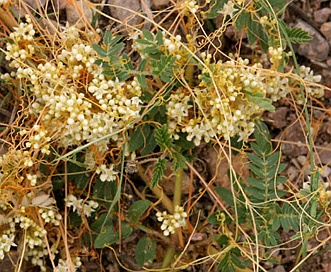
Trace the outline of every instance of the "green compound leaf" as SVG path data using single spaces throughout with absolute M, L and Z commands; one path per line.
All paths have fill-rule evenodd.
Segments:
M 129 151 L 131 152 L 135 151 L 140 148 L 146 145 L 147 136 L 149 135 L 150 131 L 150 127 L 148 124 L 144 124 L 144 125 L 137 127 L 137 128 L 132 135 L 129 144 Z
M 141 74 L 138 74 L 137 77 L 137 79 L 139 83 L 143 88 L 147 87 L 147 83 L 145 75 Z M 145 60 L 144 58 L 139 64 L 137 68 L 137 69 L 139 72 L 143 72 L 146 66 L 147 62 L 146 58 Z
M 312 40 L 312 38 L 309 34 L 309 33 L 299 28 L 293 28 L 289 30 L 287 34 L 289 39 L 292 43 L 298 43 L 300 44 L 305 43 L 311 40 Z
M 137 68 L 138 71 L 143 72 L 146 66 L 147 62 L 147 60 L 146 59 L 142 59 L 142 60 L 139 64 Z
M 286 38 L 288 42 L 295 44 L 300 44 L 305 43 L 311 40 L 312 40 L 312 38 L 307 31 L 304 30 L 300 28 L 290 28 L 288 25 L 281 21 L 278 22 L 282 25 L 282 29 L 286 31 Z
M 234 250 L 231 250 L 224 255 L 222 259 L 219 263 L 217 267 L 217 271 L 226 272 L 237 272 L 239 268 L 240 269 L 244 269 L 246 264 L 241 260 L 239 259 L 238 255 L 240 255 L 240 253 L 238 253 Z
M 167 126 L 164 124 L 159 128 L 155 130 L 155 136 L 157 144 L 159 145 L 162 151 L 167 150 L 171 150 L 173 147 L 173 141 L 169 132 L 168 131 Z
M 272 100 L 268 98 L 265 98 L 262 94 L 258 93 L 254 94 L 247 93 L 247 94 L 249 101 L 253 102 L 254 103 L 260 107 L 271 112 L 275 112 L 275 108 L 272 104 Z
M 247 153 L 247 156 L 250 161 L 255 165 L 260 168 L 262 168 L 266 166 L 266 162 L 259 157 L 251 153 Z
M 277 186 L 287 180 L 278 175 L 286 168 L 286 165 L 279 162 L 280 156 L 280 152 L 273 152 L 270 134 L 266 125 L 262 121 L 257 121 L 254 135 L 256 139 L 256 143 L 251 143 L 251 146 L 255 154 L 248 153 L 247 156 L 251 162 L 247 164 L 253 175 L 253 176 L 246 179 L 246 183 L 250 186 L 244 189 L 249 193 L 252 202 L 271 201 L 284 195 L 284 191 L 278 189 Z M 266 237 L 269 237 L 267 232 Z
M 122 38 L 124 36 L 119 35 L 115 37 L 113 37 L 111 31 L 106 31 L 103 39 L 104 44 L 108 47 L 108 48 L 113 46 L 119 42 Z
M 272 149 L 271 139 L 270 134 L 268 128 L 265 123 L 264 123 L 260 121 L 256 121 L 256 127 L 254 131 L 254 136 L 256 140 L 256 144 L 252 143 L 254 144 L 251 145 L 253 149 L 257 154 L 259 156 L 263 157 L 271 153 Z
M 150 41 L 142 39 L 137 39 L 136 42 L 144 45 L 152 45 L 152 43 Z
M 293 232 L 298 232 L 301 220 L 302 220 L 302 217 L 295 208 L 291 205 L 285 202 L 282 208 L 282 212 L 279 214 L 278 215 L 280 223 L 285 232 L 287 232 L 287 233 L 292 229 L 295 231 Z
M 160 44 L 160 38 L 162 41 L 162 33 L 157 35 L 156 37 L 156 41 L 154 35 L 150 32 L 146 30 L 143 30 L 143 36 L 145 36 L 141 38 L 136 40 L 136 42 L 142 45 L 142 49 L 138 50 L 139 51 L 147 55 L 148 55 L 148 57 L 152 59 L 159 60 L 161 55 L 163 54 L 158 47 L 164 43 Z
M 128 217 L 131 222 L 132 223 L 134 224 L 138 222 L 140 218 L 146 211 L 150 206 L 152 203 L 151 201 L 144 199 L 134 202 L 129 208 L 128 211 Z
M 238 253 L 235 253 L 231 254 L 233 264 L 238 268 L 243 269 L 245 268 L 245 264 L 241 261 L 243 260 L 240 260 L 237 254 Z
M 262 229 L 258 235 L 258 237 L 260 241 L 264 241 L 264 244 L 267 246 L 276 246 L 280 238 L 280 234 L 277 232 L 271 230 L 273 229 L 266 228 L 264 229 Z
M 121 51 L 124 47 L 124 43 L 120 43 L 118 44 L 117 44 L 109 48 L 108 47 L 107 53 L 107 57 L 109 58 L 121 52 Z
M 265 176 L 267 175 L 266 170 L 265 168 L 261 168 L 256 166 L 256 165 L 249 163 L 248 166 L 251 171 L 258 177 L 262 179 L 264 178 L 268 178 Z
M 223 187 L 218 186 L 214 188 L 216 192 L 220 197 L 221 199 L 225 201 L 225 203 L 232 207 L 234 207 L 234 200 L 232 192 L 228 189 Z
M 152 264 L 156 256 L 156 242 L 150 238 L 148 237 L 144 237 L 139 240 L 139 241 L 136 248 L 136 253 L 135 255 L 137 263 L 138 264 L 141 266 L 149 265 Z
M 151 185 L 152 188 L 155 188 L 160 180 L 162 179 L 164 171 L 165 171 L 166 167 L 166 159 L 162 158 L 159 158 L 157 162 L 156 162 L 154 166 L 152 178 Z
M 139 241 L 136 247 L 135 256 L 136 262 L 137 260 L 138 265 L 143 266 L 152 264 L 152 263 L 156 256 L 156 242 L 148 237 L 144 237 L 139 240 Z
M 142 150 L 140 152 L 142 156 L 149 154 L 154 151 L 154 150 L 157 146 L 157 145 L 154 134 L 154 130 L 151 130 L 149 134 L 147 136 L 146 144 Z
M 248 20 L 250 20 L 250 14 L 247 12 L 244 11 L 240 13 L 236 21 L 235 20 L 235 25 L 238 30 L 242 30 L 245 26 L 246 25 Z
M 218 237 L 214 239 L 220 246 L 228 244 L 229 240 L 229 239 L 226 235 L 222 234 L 224 235 L 221 235 Z
M 106 50 L 104 50 L 101 46 L 97 44 L 93 44 L 92 46 L 93 48 L 96 52 L 101 58 L 105 58 L 107 57 L 107 53 Z
M 120 41 L 122 38 L 122 36 L 121 35 L 114 37 L 113 37 L 111 32 L 110 31 L 106 31 L 103 38 L 103 41 L 106 46 L 107 50 L 102 49 L 99 45 L 95 44 L 93 44 L 93 49 L 102 57 L 106 57 L 110 58 L 115 55 L 119 53 L 124 47 L 124 43 L 120 43 Z
M 94 242 L 94 247 L 97 248 L 102 248 L 106 246 L 107 245 L 111 245 L 119 241 L 120 237 L 119 235 L 119 231 L 115 229 L 114 225 L 111 223 L 112 224 L 108 224 L 102 229 L 97 237 Z M 124 222 L 122 223 L 121 224 L 121 239 L 123 239 L 127 238 L 131 234 L 133 230 L 131 226 L 125 222 Z
M 103 41 L 105 45 L 109 45 L 111 43 L 112 39 L 112 35 L 111 31 L 106 31 L 103 38 Z
M 143 29 L 142 32 L 144 36 L 148 41 L 152 41 L 153 43 L 154 39 L 154 36 L 151 32 L 146 29 Z
M 260 202 L 267 201 L 265 200 L 271 198 L 269 192 L 267 194 L 262 190 L 259 189 L 255 187 L 247 187 L 246 190 L 251 196 L 252 200 L 254 197 L 254 201 L 251 202 Z M 263 185 L 262 181 L 259 180 L 259 182 Z M 264 185 L 263 188 L 265 188 Z
M 158 29 L 156 36 L 157 43 L 159 46 L 163 45 L 163 35 L 161 31 L 159 30 Z
M 187 159 L 182 154 L 178 152 L 174 152 L 172 155 L 174 166 L 174 171 L 176 171 L 180 168 L 186 169 L 187 167 L 186 163 Z
M 254 187 L 262 191 L 266 188 L 265 187 L 263 183 L 262 184 L 261 180 L 255 179 L 257 178 L 250 177 L 246 179 L 246 182 L 253 187 L 249 187 L 252 188 Z
M 271 167 L 279 163 L 280 157 L 280 153 L 278 152 L 276 152 L 274 153 L 269 156 L 268 155 L 268 159 L 266 165 L 266 166 Z M 280 170 L 279 172 L 281 172 Z
M 137 79 L 138 81 L 141 86 L 141 87 L 145 88 L 147 87 L 147 83 L 146 78 L 145 76 L 140 74 L 141 75 L 137 75 Z
M 162 55 L 161 54 L 160 59 L 155 60 L 151 60 L 151 65 L 153 69 L 152 73 L 155 75 L 160 76 L 160 79 L 165 82 L 170 82 L 174 76 L 173 70 L 177 68 L 176 64 L 175 66 L 174 64 L 176 60 L 176 57 L 170 55 L 168 56 Z

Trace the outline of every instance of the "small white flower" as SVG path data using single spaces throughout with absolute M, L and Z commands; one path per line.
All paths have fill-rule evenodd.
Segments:
M 84 204 L 84 208 L 83 211 L 84 209 L 84 214 L 88 217 L 92 216 L 91 215 L 94 211 L 94 209 L 90 206 L 88 204 Z
M 106 165 L 102 165 L 96 169 L 96 173 L 99 174 L 100 174 L 100 180 L 104 182 L 105 181 L 114 181 L 116 180 L 116 176 L 118 172 L 117 172 L 113 170 L 114 166 L 112 164 L 108 169 Z
M 162 230 L 164 235 L 168 236 L 175 233 L 175 229 L 186 226 L 186 221 L 185 219 L 187 216 L 186 212 L 184 212 L 184 208 L 179 206 L 175 206 L 174 214 L 167 214 L 166 210 L 163 213 L 159 212 L 156 213 L 157 219 L 160 222 L 162 222 L 161 229 Z
M 233 17 L 233 13 L 239 9 L 236 9 L 233 2 L 232 1 L 228 1 L 218 13 L 224 14 L 225 16 L 228 15 L 232 18 Z
M 68 196 L 66 200 L 66 206 L 70 208 L 72 206 L 73 208 L 74 213 L 76 210 L 79 211 L 82 209 L 82 205 L 83 199 L 77 199 L 77 197 L 71 194 L 71 195 Z
M 88 201 L 88 202 L 84 204 L 84 214 L 88 217 L 92 216 L 91 215 L 95 210 L 98 206 L 98 203 L 92 200 Z

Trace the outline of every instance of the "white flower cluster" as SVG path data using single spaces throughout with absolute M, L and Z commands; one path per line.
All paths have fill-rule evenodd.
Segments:
M 114 165 L 110 165 L 110 167 L 105 166 L 107 165 L 102 164 L 101 166 L 97 167 L 96 172 L 98 174 L 100 174 L 100 180 L 104 182 L 105 181 L 115 181 L 117 176 L 118 172 L 114 171 Z
M 55 268 L 55 272 L 67 272 L 71 271 L 70 268 L 65 260 L 61 259 L 59 259 L 57 267 Z M 72 262 L 75 269 L 76 270 L 78 270 L 82 264 L 80 257 L 74 257 L 73 259 L 72 257 Z
M 283 97 L 285 97 L 291 90 L 289 83 L 290 81 L 288 77 L 282 77 L 278 75 L 277 76 L 271 77 L 268 80 L 265 84 L 266 91 L 268 95 L 272 101 L 276 101 Z
M 36 186 L 37 182 L 37 175 L 33 174 L 29 174 L 29 172 L 26 176 L 26 177 L 30 182 L 31 186 Z
M 66 46 L 70 48 L 71 47 L 78 43 L 76 42 L 80 40 L 80 33 L 79 29 L 74 26 L 70 26 L 68 23 L 62 30 L 62 33 L 58 33 L 62 36 L 61 41 L 65 43 Z
M 211 55 L 202 54 L 208 69 L 203 69 L 199 78 L 201 79 L 199 86 L 193 89 L 194 97 L 194 108 L 199 112 L 190 114 L 183 120 L 185 116 L 181 115 L 181 124 L 176 114 L 171 108 L 167 112 L 169 119 L 169 127 L 171 133 L 176 134 L 179 132 L 187 133 L 187 138 L 189 141 L 193 140 L 196 145 L 200 145 L 201 139 L 207 142 L 218 135 L 224 136 L 227 139 L 236 135 L 241 139 L 247 139 L 250 134 L 254 131 L 254 124 L 251 119 L 253 115 L 262 112 L 261 107 L 249 100 L 248 95 L 260 94 L 265 97 L 266 93 L 264 82 L 264 77 L 260 72 L 261 64 L 256 64 L 248 68 L 249 61 L 240 58 L 223 63 L 220 61 L 210 64 Z M 177 96 L 171 96 L 168 104 L 176 103 L 179 109 L 180 107 Z M 184 100 L 182 104 L 182 109 L 187 109 L 188 102 Z M 214 86 L 212 79 L 216 82 Z M 213 71 L 211 75 L 209 71 Z
M 177 123 L 182 124 L 188 116 L 189 110 L 192 106 L 193 105 L 189 105 L 190 100 L 189 96 L 185 94 L 183 89 L 178 89 L 176 92 L 170 95 L 169 101 L 167 104 L 167 114 L 170 116 L 177 116 L 176 121 L 176 122 L 171 122 L 168 124 L 170 128 L 174 129 L 176 128 L 176 124 Z
M 97 208 L 99 206 L 98 203 L 92 200 L 89 200 L 84 203 L 82 202 L 84 201 L 83 199 L 79 199 L 75 196 L 71 194 L 65 199 L 66 203 L 66 206 L 70 208 L 70 207 L 74 207 L 73 208 L 74 213 L 75 211 L 79 214 L 85 213 L 84 214 L 88 217 L 92 216 L 91 215 Z
M 6 46 L 6 60 L 12 60 L 9 67 L 19 68 L 22 64 L 22 62 L 33 55 L 35 51 L 33 45 L 28 43 L 33 41 L 35 33 L 31 19 L 27 14 L 26 19 L 26 23 L 21 22 L 18 27 L 14 27 L 14 32 L 10 33 L 10 37 L 13 41 L 13 43 L 8 43 Z M 23 43 L 22 41 L 27 41 L 27 43 Z
M 32 264 L 40 267 L 41 271 L 47 271 L 43 260 L 44 256 L 48 255 L 47 249 L 44 243 L 44 237 L 47 233 L 47 231 L 36 223 L 35 221 L 25 215 L 26 213 L 26 207 L 21 207 L 18 213 L 14 215 L 7 218 L 8 228 L 4 233 L 5 235 L 7 234 L 10 240 L 13 241 L 17 229 L 24 231 L 25 239 L 26 245 L 27 243 L 27 248 L 24 253 L 24 257 L 26 260 L 30 260 Z
M 203 120 L 199 119 L 193 119 L 189 120 L 188 124 L 182 129 L 182 132 L 187 133 L 187 140 L 190 141 L 194 140 L 193 141 L 196 146 L 200 145 L 201 141 L 203 140 L 208 143 L 213 136 L 214 134 L 212 128 L 207 120 Z
M 163 35 L 163 43 L 167 50 L 169 54 L 175 55 L 177 60 L 179 60 L 182 58 L 183 54 L 183 49 L 181 43 L 181 36 L 179 35 L 174 36 L 176 37 L 171 36 L 170 38 L 166 38 L 164 32 Z
M 24 61 L 29 57 L 33 60 L 34 48 L 38 47 L 34 42 L 34 32 L 31 20 L 27 17 L 27 23 L 22 23 L 18 29 L 12 34 L 12 42 L 7 44 L 6 59 L 11 61 L 10 65 L 18 69 L 10 74 L 1 75 L 1 79 L 8 80 L 19 78 L 24 81 L 27 87 L 34 97 L 34 101 L 31 106 L 30 113 L 38 116 L 43 115 L 41 126 L 49 128 L 48 135 L 56 135 L 53 140 L 58 140 L 60 146 L 66 147 L 76 145 L 81 145 L 83 141 L 90 142 L 110 134 L 110 141 L 122 141 L 116 131 L 128 126 L 134 120 L 140 116 L 141 102 L 139 98 L 141 91 L 137 78 L 124 83 L 117 79 L 113 80 L 104 75 L 102 70 L 95 62 L 97 55 L 93 48 L 84 41 L 80 39 L 78 31 L 71 27 L 65 30 L 61 34 L 66 46 L 55 53 L 54 60 L 41 62 L 35 67 Z M 95 143 L 97 144 L 101 157 L 108 149 L 107 145 L 109 139 Z M 31 146 L 39 147 L 37 139 L 32 139 Z
M 29 151 L 16 150 L 10 150 L 5 154 L 1 156 L 0 157 L 0 165 L 3 172 L 3 177 L 1 178 L 5 179 L 12 174 L 11 171 L 14 171 L 16 169 L 22 169 L 30 167 L 34 166 L 33 165 L 33 161 L 31 157 L 31 155 Z M 21 175 L 20 179 L 24 179 Z
M 280 47 L 276 48 L 270 47 L 268 48 L 268 52 L 270 55 L 270 61 L 274 66 L 277 70 L 278 65 L 279 67 L 280 62 L 283 58 L 283 49 Z
M 176 206 L 174 212 L 174 214 L 168 214 L 165 210 L 163 213 L 159 212 L 156 213 L 157 221 L 162 222 L 161 229 L 162 230 L 164 235 L 168 236 L 175 233 L 175 229 L 186 226 L 186 222 L 187 214 L 188 213 L 184 212 L 184 208 L 180 206 Z
M 59 226 L 60 224 L 61 219 L 62 221 L 62 215 L 50 208 L 40 208 L 39 211 L 40 214 L 45 223 L 50 223 L 55 226 Z
M 185 0 L 182 4 L 182 10 L 185 12 L 189 12 L 193 14 L 194 14 L 199 10 L 199 6 L 196 2 L 195 0 Z
M 39 150 L 40 148 L 41 153 L 46 154 L 50 154 L 50 149 L 49 151 L 50 146 L 49 143 L 51 140 L 51 138 L 47 136 L 48 132 L 46 129 L 40 127 L 40 125 L 34 125 L 30 132 L 26 131 L 28 130 L 21 130 L 20 133 L 22 135 L 29 135 L 29 139 L 25 144 L 26 147 L 29 148 L 31 147 L 32 149 Z
M 14 204 L 9 204 L 9 198 L 2 198 L 0 205 L 0 224 L 2 227 L 0 241 L 0 259 L 3 258 L 5 253 L 9 251 L 11 246 L 15 246 L 14 241 L 16 236 L 21 237 L 23 239 L 20 243 L 20 248 L 25 248 L 23 257 L 27 260 L 31 261 L 32 264 L 40 267 L 41 271 L 46 271 L 44 257 L 48 255 L 48 251 L 46 247 L 44 238 L 47 233 L 47 227 L 60 226 L 61 215 L 56 211 L 54 206 L 55 200 L 47 194 L 40 191 L 38 193 L 34 192 L 24 193 L 22 199 L 17 193 L 11 195 L 11 201 Z M 40 217 L 44 222 L 43 226 L 38 224 L 38 215 L 35 211 L 39 212 Z M 36 176 L 36 175 L 26 174 L 31 176 L 31 182 Z M 53 251 L 56 250 L 57 245 L 52 245 Z M 21 207 L 13 210 L 13 209 L 12 205 Z M 26 247 L 25 246 L 21 243 L 26 243 Z
M 264 110 L 259 101 L 265 101 L 264 99 L 269 98 L 274 101 L 286 96 L 298 82 L 293 80 L 292 78 L 273 73 L 264 73 L 260 62 L 249 66 L 249 60 L 238 57 L 225 62 L 219 61 L 215 63 L 211 63 L 211 55 L 202 53 L 201 56 L 207 68 L 203 68 L 199 77 L 201 83 L 190 92 L 181 89 L 171 94 L 167 104 L 168 126 L 170 132 L 177 140 L 179 133 L 187 133 L 187 141 L 192 141 L 198 146 L 203 139 L 206 142 L 213 138 L 222 136 L 227 140 L 234 136 L 238 136 L 239 140 L 246 140 L 254 130 L 253 116 L 261 114 Z M 302 79 L 307 80 L 306 91 L 313 96 L 320 97 L 323 95 L 323 89 L 311 86 L 308 82 L 320 82 L 320 76 L 314 76 L 310 68 L 302 67 L 300 69 Z M 282 49 L 269 48 L 273 69 L 277 69 L 284 54 Z
M 19 215 L 18 215 L 14 217 L 10 217 L 9 216 L 8 221 L 10 228 L 15 229 L 16 225 L 18 225 L 20 229 L 23 229 L 27 231 L 26 240 L 28 245 L 31 249 L 35 247 L 42 246 L 43 244 L 43 238 L 45 234 L 46 236 L 46 230 L 41 227 L 35 222 L 30 218 L 24 215 L 25 211 L 25 207 L 22 207 Z
M 324 90 L 323 88 L 310 85 L 309 82 L 314 83 L 318 83 L 321 81 L 322 77 L 319 75 L 314 75 L 314 71 L 309 67 L 304 66 L 300 66 L 299 70 L 300 72 L 300 77 L 307 81 L 305 84 L 305 89 L 307 92 L 309 94 L 315 97 L 320 98 L 324 96 Z
M 139 117 L 140 104 L 141 102 L 138 96 L 134 96 L 130 98 L 125 96 L 126 86 L 126 82 L 121 82 L 117 79 L 114 81 L 109 79 L 107 80 L 103 74 L 100 74 L 92 80 L 88 87 L 88 91 L 93 94 L 93 95 L 99 103 L 101 109 L 109 114 L 113 118 L 117 119 L 120 117 L 122 118 L 118 121 L 125 121 L 123 122 L 131 121 L 138 117 Z
M 9 3 L 9 0 L 0 0 L 0 6 L 3 6 Z
M 7 234 L 2 234 L 0 238 L 0 260 L 3 260 L 5 256 L 5 253 L 8 253 L 10 250 L 12 246 L 18 246 L 14 243 L 15 235 Z

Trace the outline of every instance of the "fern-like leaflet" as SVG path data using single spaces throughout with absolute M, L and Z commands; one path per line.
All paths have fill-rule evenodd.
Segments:
M 167 126 L 165 125 L 163 125 L 155 131 L 155 136 L 157 144 L 158 144 L 162 151 L 169 151 L 174 147 L 172 138 L 168 131 Z
M 160 180 L 162 179 L 164 171 L 166 168 L 166 159 L 162 158 L 159 158 L 157 162 L 155 163 L 153 171 L 152 179 L 151 184 L 151 188 L 155 188 Z
M 281 26 L 286 33 L 286 37 L 283 38 L 286 38 L 287 42 L 290 42 L 294 44 L 303 44 L 312 40 L 312 38 L 307 31 L 304 30 L 300 28 L 291 28 L 286 24 L 280 20 Z

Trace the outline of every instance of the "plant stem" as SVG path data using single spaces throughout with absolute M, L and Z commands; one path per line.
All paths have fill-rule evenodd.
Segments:
M 162 268 L 166 268 L 170 266 L 169 265 L 173 262 L 173 258 L 175 254 L 175 248 L 172 244 L 172 246 L 169 246 L 164 257 L 162 265 Z
M 145 173 L 145 169 L 141 166 L 139 166 L 138 169 L 138 174 L 140 177 L 146 184 L 151 190 L 155 196 L 156 195 L 159 198 L 164 207 L 171 213 L 173 212 L 174 208 L 173 204 L 169 197 L 166 196 L 161 188 L 162 187 L 158 187 L 152 188 L 150 183 L 146 178 Z
M 173 204 L 173 208 L 174 208 L 181 205 L 182 185 L 183 168 L 181 166 L 177 171 L 175 180 L 174 189 Z M 166 254 L 164 261 L 163 260 L 162 268 L 168 267 L 171 261 L 173 261 L 176 252 L 174 246 L 169 244 Z M 174 244 L 176 245 L 180 244 L 181 248 L 183 246 L 183 242 L 182 232 L 175 231 L 177 232 L 171 237 L 173 241 Z M 171 213 L 174 213 L 174 209 L 173 212 Z
M 181 204 L 182 187 L 183 169 L 184 168 L 179 168 L 176 174 L 176 177 L 174 187 L 173 205 L 173 207 L 180 206 Z

